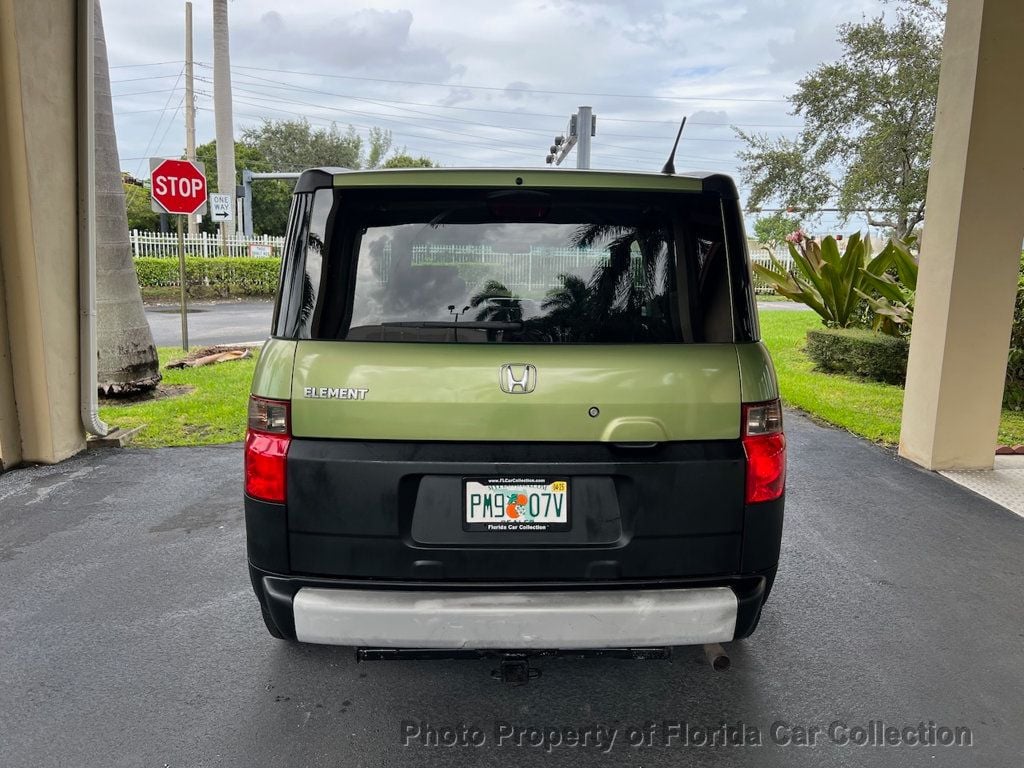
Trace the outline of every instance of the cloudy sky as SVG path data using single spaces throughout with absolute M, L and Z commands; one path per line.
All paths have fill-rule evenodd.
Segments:
M 789 114 L 785 100 L 798 79 L 819 63 L 836 57 L 835 27 L 885 11 L 884 0 L 846 0 L 841 3 L 800 0 L 511 0 L 498 3 L 475 0 L 308 0 L 301 4 L 232 0 L 229 5 L 236 133 L 263 120 L 305 117 L 314 125 L 351 125 L 363 135 L 371 125 L 391 130 L 396 145 L 449 166 L 542 166 L 553 136 L 566 130 L 568 116 L 580 105 L 591 105 L 599 121 L 591 155 L 594 168 L 658 170 L 666 158 L 680 116 L 689 116 L 676 167 L 735 173 L 738 143 L 730 125 L 775 135 L 794 135 L 800 120 Z M 177 155 L 183 151 L 183 1 L 102 0 L 122 168 L 145 176 L 148 156 Z M 212 139 L 212 10 L 209 0 L 194 0 L 198 144 Z

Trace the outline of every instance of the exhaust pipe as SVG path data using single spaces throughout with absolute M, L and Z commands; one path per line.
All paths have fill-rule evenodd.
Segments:
M 729 669 L 731 662 L 727 653 L 721 644 L 715 643 L 703 644 L 703 651 L 706 659 L 711 666 L 716 671 L 723 671 Z

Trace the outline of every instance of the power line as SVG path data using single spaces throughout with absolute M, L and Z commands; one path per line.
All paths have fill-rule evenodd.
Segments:
M 153 141 L 156 136 L 164 116 L 169 108 L 172 101 L 175 90 L 170 92 L 159 117 L 144 150 L 145 155 L 149 154 Z M 134 175 L 137 177 L 141 172 L 142 163 L 141 159 Z M 184 71 L 183 65 L 178 74 L 178 79 L 175 83 L 176 87 Z
M 130 78 L 110 81 L 112 85 L 122 83 L 161 79 L 168 79 L 177 76 L 172 73 L 172 74 Z
M 631 134 L 623 134 L 611 132 L 604 132 L 603 136 L 610 136 L 618 138 L 637 139 L 647 140 L 656 139 L 663 139 L 667 136 L 646 134 L 645 135 Z M 688 136 L 686 140 L 688 143 L 696 141 L 707 142 L 730 143 L 743 143 L 741 139 L 732 138 L 710 137 L 700 137 Z M 672 139 L 669 135 L 668 139 Z
M 164 108 L 154 108 L 150 109 L 139 110 L 123 111 L 114 111 L 114 116 L 117 117 L 128 115 L 140 114 L 145 113 L 160 112 L 164 111 Z
M 133 64 L 126 64 L 109 66 L 108 69 L 140 68 L 145 67 L 159 66 L 171 64 L 182 64 L 182 60 L 169 60 L 169 61 L 145 63 Z
M 298 90 L 350 99 L 382 107 L 386 109 L 399 110 L 412 114 L 421 115 L 432 122 L 454 123 L 461 126 L 479 126 L 504 131 L 538 134 L 546 136 L 548 132 L 537 129 L 521 128 L 474 121 L 440 117 L 418 110 L 404 109 L 374 100 L 296 86 L 267 85 L 244 82 L 243 85 L 249 85 L 262 88 L 272 88 L 288 90 Z M 399 122 L 400 115 L 394 115 L 359 111 L 293 100 L 298 104 L 317 107 L 327 110 L 359 115 L 376 119 L 394 122 Z M 262 97 L 275 100 L 281 97 L 262 92 L 239 88 L 249 93 L 255 93 Z M 441 131 L 445 129 L 423 126 L 430 130 Z M 255 77 L 250 75 L 242 75 L 246 77 Z M 267 80 L 264 78 L 256 78 L 260 80 Z
M 413 154 L 434 157 L 438 156 L 451 158 L 457 160 L 465 160 L 464 156 L 452 154 L 432 148 L 428 150 L 408 146 L 403 144 L 403 150 Z M 311 122 L 322 125 L 336 125 L 336 121 L 332 121 L 324 118 L 310 117 L 300 113 L 283 110 L 276 110 L 306 118 Z M 266 120 L 265 115 L 240 112 L 235 112 L 237 116 L 257 120 Z M 295 165 L 288 168 L 278 169 L 297 171 L 305 170 L 306 166 Z M 212 109 L 205 107 L 199 107 L 200 111 L 212 112 Z M 352 126 L 364 129 L 364 132 L 370 130 L 365 126 Z M 437 139 L 427 139 L 433 142 Z M 525 149 L 522 154 L 527 154 Z
M 274 103 L 283 102 L 333 112 L 356 115 L 362 117 L 368 117 L 374 120 L 399 124 L 403 127 L 407 124 L 396 116 L 384 115 L 332 107 L 294 99 L 271 95 L 236 86 L 233 90 L 251 94 L 245 98 Z M 479 141 L 485 141 L 500 142 L 506 146 L 517 146 L 527 149 L 535 149 L 524 145 L 511 144 L 500 139 L 480 136 L 480 135 L 429 126 L 421 126 L 423 129 L 457 136 L 470 138 Z M 248 106 L 263 107 L 266 105 L 250 102 Z M 210 82 L 202 78 L 196 78 L 203 82 Z M 438 140 L 436 137 L 420 137 Z
M 174 87 L 172 88 L 168 88 L 148 91 L 116 94 L 111 94 L 114 99 L 127 97 L 172 92 L 182 90 L 180 87 Z
M 171 128 L 174 126 L 175 120 L 178 114 L 181 110 L 184 104 L 184 96 L 183 96 L 171 117 L 158 144 L 154 147 L 154 151 L 158 154 L 160 149 L 163 145 Z
M 486 145 L 488 149 L 516 154 L 525 154 L 527 149 L 535 154 L 535 148 L 522 145 L 515 145 L 502 142 L 503 146 Z M 244 105 L 251 106 L 263 109 L 268 109 L 286 114 L 290 114 L 305 117 L 303 113 L 282 109 L 278 107 L 253 102 L 237 98 L 233 99 Z M 469 138 L 479 141 L 493 141 L 477 135 L 425 126 L 426 130 L 431 130 Z M 437 137 L 427 136 L 409 131 L 404 131 L 407 135 L 434 141 L 442 141 Z M 290 103 L 318 107 L 307 103 L 288 99 L 276 99 L 277 102 L 284 101 Z M 355 125 L 366 130 L 375 126 Z M 389 119 L 382 117 L 381 119 L 391 122 L 398 122 L 393 118 Z M 264 101 L 275 101 L 270 98 L 265 98 Z M 204 92 L 198 92 L 205 96 L 210 96 Z M 243 90 L 237 88 L 234 90 Z M 519 150 L 514 148 L 518 146 Z M 369 116 L 378 117 L 373 115 Z
M 251 83 L 243 80 L 241 84 L 287 91 L 299 91 L 332 96 L 367 103 L 386 108 L 421 115 L 433 121 L 455 123 L 463 125 L 475 125 L 499 130 L 519 132 L 545 136 L 549 134 L 549 130 L 527 128 L 451 118 L 446 118 L 418 110 L 392 106 L 392 104 L 405 102 L 392 102 L 356 96 L 291 84 L 280 84 L 276 81 L 240 72 L 241 77 L 258 80 L 260 83 Z M 691 137 L 687 141 L 743 143 L 741 139 L 731 138 Z M 665 138 L 657 135 L 645 135 L 606 133 L 607 136 L 642 139 L 647 140 Z
M 184 97 L 183 95 L 177 107 L 172 114 L 170 119 L 159 142 L 153 149 L 156 151 L 161 148 L 165 140 L 170 129 L 174 124 L 175 119 L 184 104 Z M 146 156 L 140 158 L 134 175 L 137 179 L 141 172 L 143 164 L 148 157 L 150 150 L 149 144 L 147 145 L 146 152 Z M 129 191 L 128 202 L 134 199 L 134 195 L 139 193 L 135 191 L 142 188 L 134 187 Z M 157 124 L 157 129 L 163 116 L 162 114 Z M 155 136 L 156 130 L 152 136 Z
M 475 140 L 481 149 L 528 157 L 532 160 L 535 154 L 535 148 L 503 142 L 472 134 L 456 133 Z M 647 168 L 646 161 L 636 156 L 636 152 L 641 151 L 650 156 L 661 158 L 662 153 L 612 145 L 612 147 L 626 150 L 626 155 L 606 151 L 608 145 L 601 145 L 599 156 L 620 162 L 631 161 L 632 167 Z M 692 163 L 707 162 L 718 168 L 732 165 L 733 160 L 728 158 L 711 158 L 684 153 L 680 155 L 681 162 Z M 234 102 L 244 105 L 309 119 L 308 114 L 250 101 L 236 97 Z M 441 142 L 445 139 L 404 130 L 400 138 L 408 136 L 434 142 Z M 431 148 L 426 150 L 418 150 L 425 155 L 446 155 L 443 151 Z M 243 114 L 248 118 L 266 121 L 266 115 Z M 351 127 L 367 131 L 376 126 L 355 124 Z M 323 118 L 312 118 L 326 125 L 336 124 L 336 122 Z M 210 95 L 205 92 L 198 92 L 205 97 Z M 205 111 L 211 111 L 205 107 L 199 107 Z M 441 130 L 428 127 L 427 130 Z
M 688 125 L 696 125 L 726 127 L 738 126 L 743 127 L 777 128 L 784 129 L 801 129 L 803 125 L 793 124 L 755 123 L 702 121 L 692 120 L 688 120 Z M 657 120 L 626 118 L 620 118 L 606 117 L 602 116 L 602 122 L 619 122 L 649 124 L 669 125 L 678 127 L 678 120 Z
M 775 99 L 731 97 L 656 96 L 594 92 L 582 92 L 491 86 L 457 83 L 444 83 L 339 75 L 324 73 L 308 72 L 241 65 L 236 65 L 236 69 L 272 72 L 280 74 L 289 74 L 339 79 L 398 84 L 504 92 L 538 93 L 547 95 L 578 96 L 613 98 L 625 98 L 680 102 L 693 101 L 710 101 L 768 103 L 788 103 L 788 99 Z
M 158 152 L 163 145 L 169 131 L 174 124 L 174 120 L 181 110 L 181 107 L 185 100 L 185 96 L 182 96 L 168 123 L 160 140 L 154 148 L 154 152 Z M 128 158 L 120 159 L 121 163 L 129 162 L 133 160 L 139 161 L 135 169 L 133 176 L 138 177 L 142 170 L 142 164 L 147 160 L 150 153 L 150 148 L 146 144 L 145 151 L 147 156 L 140 158 Z M 126 205 L 132 202 L 135 198 L 135 196 L 141 194 L 138 190 L 143 187 L 133 186 L 128 191 L 126 198 Z M 157 127 L 160 128 L 160 121 L 157 121 Z M 160 115 L 160 120 L 164 119 L 164 115 Z
M 235 85 L 235 90 L 250 94 L 249 99 L 274 103 L 284 102 L 330 112 L 336 112 L 367 117 L 378 122 L 394 123 L 404 127 L 407 123 L 398 116 L 352 110 L 287 98 Z M 504 146 L 534 149 L 525 145 L 515 144 L 493 137 L 486 137 L 474 134 L 426 125 L 421 125 L 422 129 L 444 133 L 492 143 L 499 142 Z M 661 158 L 664 153 L 642 148 L 602 143 L 601 154 L 607 154 L 606 149 L 623 150 L 631 155 L 640 154 Z M 689 157 L 695 160 L 717 164 L 721 163 L 726 159 L 708 157 L 684 153 L 683 159 Z M 519 130 L 532 133 L 538 133 L 529 129 L 518 129 L 502 126 L 488 126 L 500 130 Z M 426 137 L 421 134 L 410 134 L 437 141 L 437 137 Z M 265 107 L 261 104 L 249 102 L 248 106 Z M 209 83 L 208 79 L 196 78 L 202 82 Z M 485 126 L 489 124 L 477 124 Z
M 374 96 L 374 103 L 382 103 L 425 107 L 437 109 L 532 117 L 562 119 L 564 115 L 552 113 L 541 113 L 518 110 L 506 110 L 482 107 L 472 107 L 380 98 Z M 725 127 L 737 126 L 741 127 L 772 128 L 798 130 L 803 126 L 799 124 L 765 123 L 750 123 L 731 121 L 690 120 L 687 124 L 694 125 Z M 273 83 L 274 87 L 291 88 L 312 92 L 335 95 L 344 98 L 369 101 L 368 97 L 322 91 L 291 83 L 277 84 L 281 81 L 272 80 L 243 72 L 233 72 L 239 76 Z M 602 122 L 612 122 L 663 125 L 677 127 L 679 122 L 675 119 L 661 120 L 638 118 L 608 117 L 602 115 Z M 196 62 L 197 65 L 209 69 L 209 63 Z M 269 70 L 286 74 L 286 70 Z
M 433 121 L 453 123 L 464 125 L 474 125 L 502 130 L 519 131 L 547 135 L 548 132 L 538 129 L 518 128 L 475 121 L 441 117 L 428 112 L 393 106 L 385 100 L 379 100 L 309 88 L 292 84 L 280 85 L 269 79 L 241 73 L 243 77 L 259 80 L 260 83 L 243 82 L 243 85 L 251 85 L 255 87 L 270 88 L 281 90 L 294 90 L 338 97 L 366 103 L 385 108 L 424 116 Z M 375 113 L 355 113 L 359 114 L 377 114 Z

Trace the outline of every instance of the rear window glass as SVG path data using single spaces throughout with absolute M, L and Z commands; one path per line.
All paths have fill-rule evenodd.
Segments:
M 607 193 L 575 191 L 421 190 L 336 191 L 320 190 L 313 205 L 294 207 L 308 222 L 292 229 L 298 233 L 282 290 L 299 294 L 281 306 L 292 306 L 280 335 L 301 338 L 365 341 L 476 343 L 655 343 L 733 341 L 729 272 L 720 198 L 691 193 Z

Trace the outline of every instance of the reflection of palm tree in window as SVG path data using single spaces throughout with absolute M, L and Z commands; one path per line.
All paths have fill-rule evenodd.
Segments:
M 475 318 L 478 321 L 485 321 L 515 323 L 521 323 L 523 319 L 523 312 L 521 302 L 521 298 L 515 295 L 503 284 L 499 281 L 491 279 L 487 281 L 477 293 L 473 295 L 470 301 L 470 307 L 480 309 Z
M 302 302 L 299 311 L 299 319 L 300 327 L 306 327 L 308 321 L 315 305 L 314 289 L 308 271 L 304 270 L 303 275 Z M 309 232 L 307 239 L 307 252 L 306 259 L 308 260 L 311 252 L 315 254 L 319 261 L 322 257 L 323 241 L 317 233 Z
M 579 248 L 594 248 L 596 243 L 605 241 L 604 249 L 608 251 L 608 259 L 594 269 L 589 282 L 594 304 L 592 309 L 602 314 L 608 313 L 617 302 L 624 287 L 624 279 L 628 280 L 632 251 L 632 245 L 636 239 L 637 231 L 635 227 L 626 227 L 614 225 L 590 224 L 579 227 L 573 238 L 573 246 Z
M 541 306 L 546 315 L 546 331 L 559 341 L 575 341 L 586 340 L 590 334 L 590 328 L 595 319 L 594 314 L 597 302 L 586 282 L 576 275 L 563 273 L 557 277 L 561 285 L 549 290 Z
M 671 236 L 660 228 L 650 227 L 591 224 L 578 228 L 573 239 L 573 246 L 580 248 L 593 248 L 597 242 L 607 241 L 608 260 L 594 271 L 590 283 L 596 298 L 606 312 L 615 308 L 634 312 L 658 294 L 657 276 L 659 259 L 664 255 L 666 243 Z M 632 269 L 634 245 L 640 256 L 639 272 Z
M 587 284 L 589 300 L 587 310 L 581 316 L 608 329 L 619 324 L 627 335 L 632 335 L 632 329 L 636 329 L 638 316 L 647 316 L 654 311 L 656 300 L 667 292 L 668 270 L 664 268 L 670 234 L 658 227 L 591 224 L 578 228 L 573 239 L 573 246 L 580 248 L 592 248 L 602 242 L 609 255 L 607 261 L 596 267 Z M 634 252 L 639 255 L 639 264 L 634 265 Z

